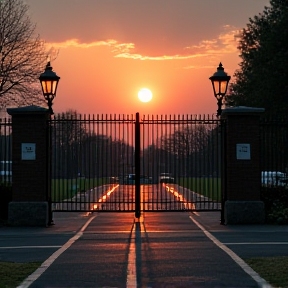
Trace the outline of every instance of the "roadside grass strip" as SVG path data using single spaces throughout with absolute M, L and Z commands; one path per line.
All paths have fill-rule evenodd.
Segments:
M 0 288 L 8 288 L 17 287 L 21 282 L 38 268 L 41 264 L 41 262 L 20 263 L 12 262 L 0 262 Z
M 288 287 L 288 257 L 286 256 L 280 256 L 278 257 L 258 257 L 245 259 L 245 261 L 251 268 L 255 270 L 261 275 L 265 275 L 265 279 L 275 287 Z

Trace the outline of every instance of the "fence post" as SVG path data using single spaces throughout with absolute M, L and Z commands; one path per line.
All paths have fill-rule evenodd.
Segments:
M 140 218 L 141 214 L 141 206 L 140 181 L 140 126 L 139 113 L 136 113 L 135 132 L 135 216 L 136 218 Z
M 220 151 L 220 157 L 221 185 L 221 216 L 220 223 L 221 225 L 225 225 L 225 203 L 227 199 L 226 198 L 226 171 L 226 159 L 225 155 L 226 149 L 226 143 L 225 139 L 226 131 L 226 125 L 225 121 L 221 116 L 220 123 L 220 142 L 221 144 L 219 145 Z
M 224 154 L 225 162 L 225 193 L 224 197 L 225 201 L 224 215 L 225 219 L 225 224 L 242 224 L 263 223 L 265 220 L 265 209 L 264 204 L 260 199 L 261 176 L 260 159 L 260 128 L 259 126 L 260 114 L 264 112 L 264 108 L 254 108 L 241 106 L 239 107 L 227 108 L 222 111 L 221 119 L 225 121 L 226 133 L 222 144 L 225 148 Z
M 50 119 L 50 115 L 48 109 L 32 105 L 25 107 L 7 109 L 8 114 L 12 116 L 12 200 L 9 204 L 8 219 L 9 224 L 13 226 L 47 226 L 51 220 L 51 207 L 49 207 L 50 201 L 50 175 L 49 132 L 48 120 Z

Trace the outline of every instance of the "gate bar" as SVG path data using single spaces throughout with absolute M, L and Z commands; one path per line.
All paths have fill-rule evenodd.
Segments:
M 141 214 L 141 207 L 140 200 L 141 202 L 140 187 L 140 127 L 139 114 L 137 111 L 136 115 L 135 130 L 135 216 L 136 218 L 140 218 Z

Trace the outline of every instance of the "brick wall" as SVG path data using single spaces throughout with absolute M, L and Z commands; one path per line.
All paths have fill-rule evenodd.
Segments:
M 226 141 L 226 149 L 225 153 L 226 161 L 226 200 L 237 201 L 255 201 L 260 200 L 260 179 L 261 175 L 260 166 L 260 145 L 259 112 L 263 112 L 256 110 L 256 111 L 236 109 L 224 112 L 223 118 L 226 122 L 226 133 L 225 137 Z M 247 160 L 237 159 L 236 154 L 237 156 L 236 145 L 239 144 L 250 144 L 250 153 L 251 159 Z
M 12 146 L 12 157 L 13 165 L 12 169 L 13 173 L 13 201 L 47 201 L 47 189 L 50 184 L 47 177 L 48 166 L 47 153 L 48 145 L 47 136 L 47 122 L 49 115 L 46 111 L 42 112 L 37 110 L 33 112 L 22 109 L 15 109 L 12 113 L 12 127 L 13 131 Z M 22 153 L 21 144 L 23 143 L 35 143 L 36 147 L 36 160 L 21 160 Z

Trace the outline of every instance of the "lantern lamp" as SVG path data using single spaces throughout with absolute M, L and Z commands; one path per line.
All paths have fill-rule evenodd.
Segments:
M 54 98 L 56 97 L 56 93 L 58 84 L 60 77 L 53 71 L 49 61 L 46 66 L 44 73 L 41 74 L 39 78 L 41 84 L 43 95 L 45 99 L 47 102 L 50 114 L 53 115 L 54 113 L 52 107 Z
M 218 69 L 217 67 L 217 72 L 214 73 L 209 79 L 211 80 L 213 88 L 214 95 L 217 100 L 218 109 L 217 112 L 217 116 L 220 116 L 222 112 L 223 99 L 225 96 L 227 91 L 228 85 L 229 82 L 231 77 L 227 75 L 227 74 L 224 70 L 222 63 L 220 63 Z

